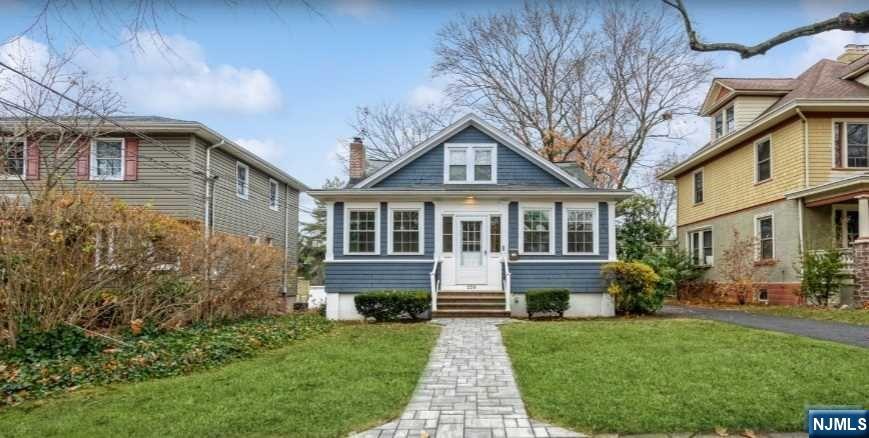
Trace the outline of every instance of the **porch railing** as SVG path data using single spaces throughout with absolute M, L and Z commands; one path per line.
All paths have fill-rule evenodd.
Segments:
M 433 312 L 438 310 L 437 307 L 437 296 L 440 289 L 441 283 L 441 259 L 435 259 L 430 275 L 431 299 L 432 301 L 431 306 Z
M 509 268 L 509 261 L 507 257 L 502 257 L 503 268 L 502 273 L 502 288 L 504 292 L 505 296 L 505 311 L 509 312 L 511 309 L 511 274 Z
M 854 257 L 853 248 L 841 248 L 837 250 L 838 252 L 843 266 L 841 272 L 844 274 L 849 274 L 853 273 Z M 823 254 L 827 252 L 826 250 L 815 250 L 811 253 L 818 254 Z

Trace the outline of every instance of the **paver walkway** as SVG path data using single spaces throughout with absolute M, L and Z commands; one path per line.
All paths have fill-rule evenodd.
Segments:
M 668 305 L 663 308 L 663 314 L 683 316 L 721 321 L 749 327 L 781 332 L 865 347 L 869 347 L 869 327 L 853 324 L 784 317 L 771 315 L 753 314 L 736 310 L 713 309 L 689 306 Z
M 523 437 L 579 437 L 584 436 L 567 430 L 530 420 L 526 411 L 497 325 L 509 320 L 497 319 L 443 319 L 434 321 L 444 327 L 422 378 L 408 406 L 399 419 L 358 435 L 367 438 L 418 438 L 425 432 L 428 436 L 441 438 L 464 437 L 470 438 Z

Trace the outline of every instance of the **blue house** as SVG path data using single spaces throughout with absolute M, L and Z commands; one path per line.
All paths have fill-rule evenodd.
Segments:
M 308 192 L 328 205 L 325 282 L 327 316 L 332 319 L 359 319 L 353 300 L 354 294 L 377 290 L 431 290 L 435 316 L 526 316 L 524 293 L 537 288 L 567 288 L 571 292 L 569 316 L 612 316 L 614 307 L 600 275 L 601 265 L 616 259 L 613 218 L 617 201 L 632 195 L 628 191 L 593 188 L 579 172 L 551 163 L 474 115 L 467 115 L 395 160 L 377 169 L 366 162 L 364 144 L 356 138 L 350 148 L 350 183 L 346 188 Z

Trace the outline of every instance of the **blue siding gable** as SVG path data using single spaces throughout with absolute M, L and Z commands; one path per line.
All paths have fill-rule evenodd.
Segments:
M 494 139 L 473 126 L 469 126 L 452 137 L 408 163 L 372 187 L 379 188 L 406 188 L 410 187 L 431 188 L 444 185 L 444 143 L 497 143 Z M 503 144 L 498 144 L 497 151 L 497 186 L 505 185 L 545 187 L 568 187 L 570 186 L 537 164 L 527 159 Z

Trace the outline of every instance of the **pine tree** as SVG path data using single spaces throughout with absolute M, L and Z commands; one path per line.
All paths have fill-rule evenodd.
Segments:
M 326 204 L 318 200 L 312 214 L 313 222 L 303 222 L 300 232 L 299 267 L 299 274 L 304 278 L 309 280 L 314 284 L 322 284 L 324 276 L 324 263 L 326 249 L 327 213 Z M 343 187 L 344 183 L 337 177 L 326 180 L 323 186 L 324 189 L 334 189 Z

